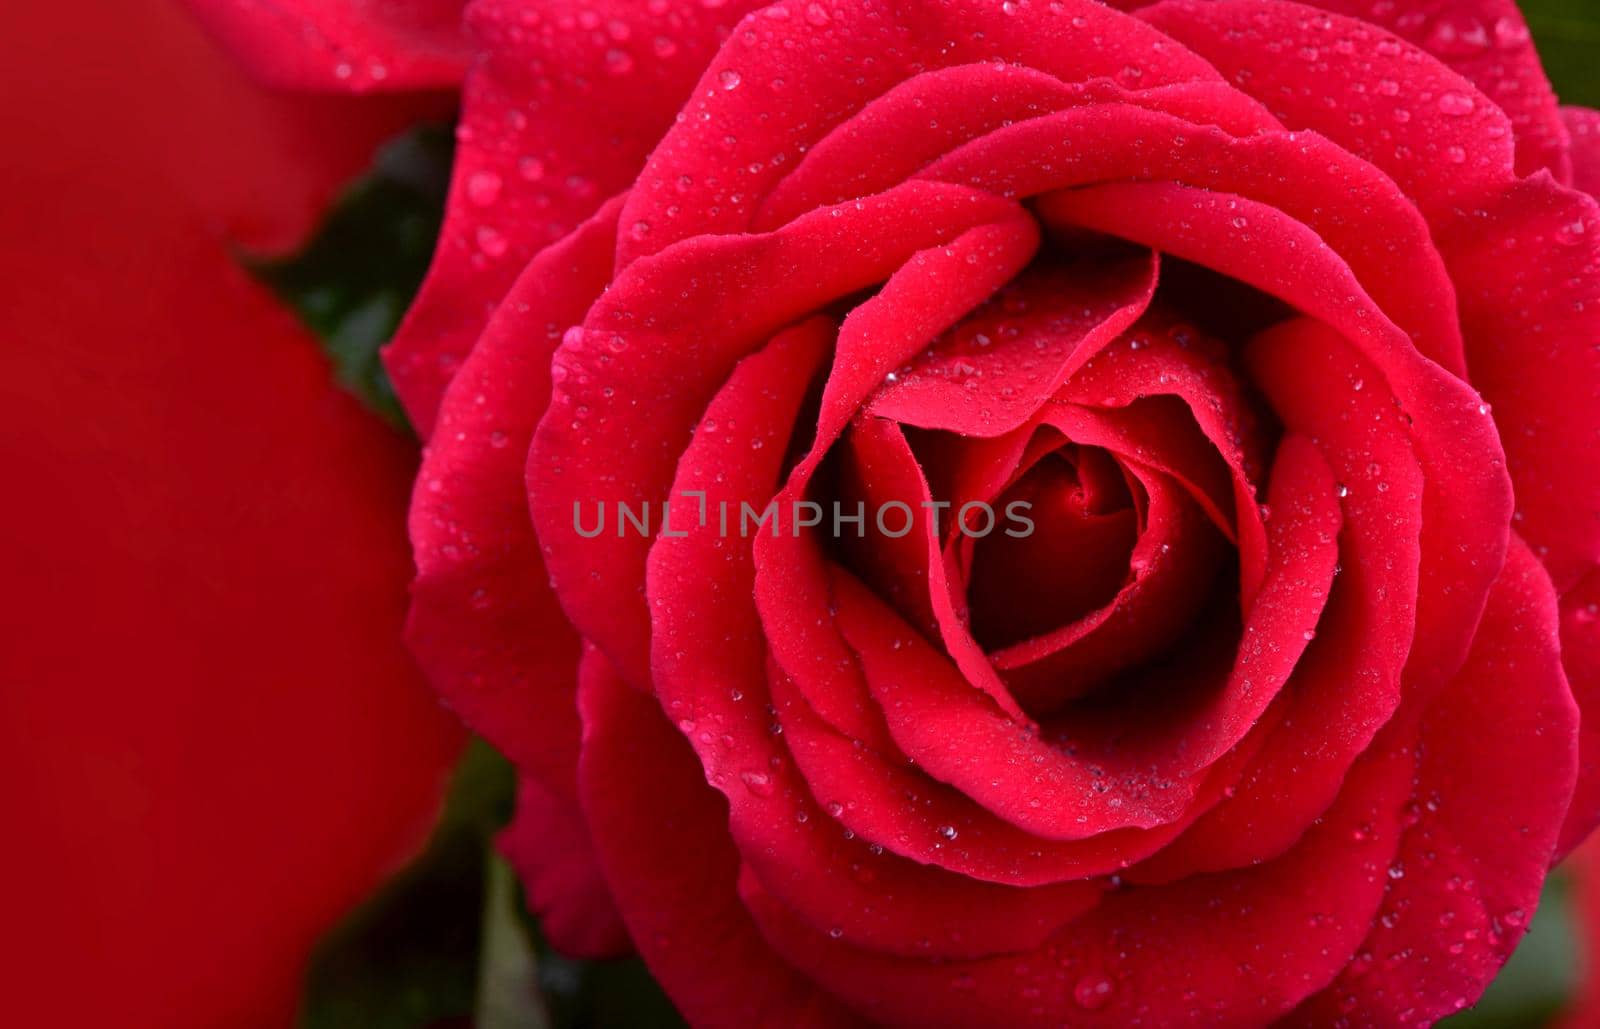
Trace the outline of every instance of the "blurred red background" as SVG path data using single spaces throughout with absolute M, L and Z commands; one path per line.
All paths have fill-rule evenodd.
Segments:
M 415 849 L 431 822 L 461 733 L 416 674 L 398 639 L 410 566 L 403 525 L 415 446 L 335 388 L 311 338 L 237 263 L 237 249 L 276 251 L 303 239 L 338 186 L 362 170 L 377 143 L 420 117 L 449 116 L 450 97 L 363 100 L 274 96 L 254 86 L 167 0 L 104 4 L 8 3 L 0 11 L 9 56 L 0 65 L 0 305 L 6 337 L 0 352 L 0 781 L 5 810 L 0 862 L 0 910 L 6 913 L 4 1020 L 9 1025 L 280 1025 L 292 1019 L 307 951 L 324 929 Z

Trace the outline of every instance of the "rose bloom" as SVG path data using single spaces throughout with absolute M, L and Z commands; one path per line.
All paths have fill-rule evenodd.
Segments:
M 1600 819 L 1594 737 L 1579 715 L 1597 689 L 1595 603 L 1600 597 L 1600 208 L 1600 115 L 1559 109 L 1510 0 L 1232 0 L 1108 6 L 1086 0 L 575 3 L 477 0 L 449 217 L 432 272 L 387 362 L 427 444 L 410 520 L 417 565 L 410 643 L 444 698 L 521 768 L 520 812 L 503 840 L 555 945 L 577 955 L 637 951 L 695 1025 L 1424 1024 L 1472 1004 L 1525 932 L 1547 871 Z M 909 505 L 914 531 L 896 536 L 874 523 L 743 534 L 688 516 L 707 505 Z M 674 533 L 579 532 L 575 513 L 673 500 Z M 1032 534 L 965 534 L 951 511 L 1029 504 Z

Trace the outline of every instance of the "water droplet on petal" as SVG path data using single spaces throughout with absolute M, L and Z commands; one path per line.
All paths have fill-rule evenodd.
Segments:
M 473 173 L 468 179 L 466 187 L 467 196 L 471 202 L 480 206 L 491 206 L 500 196 L 502 184 L 500 176 L 492 171 L 482 170 Z
M 741 780 L 750 792 L 758 796 L 770 796 L 773 791 L 772 779 L 766 773 L 758 771 L 745 771 L 740 774 Z
M 1073 993 L 1074 1001 L 1082 1008 L 1089 1010 L 1096 1010 L 1108 1003 L 1114 990 L 1114 984 L 1105 975 L 1084 975 L 1075 985 Z
M 1527 44 L 1531 38 L 1530 31 L 1520 18 L 1505 15 L 1496 21 L 1493 28 L 1495 42 L 1501 49 L 1514 49 Z
M 1444 56 L 1472 56 L 1489 48 L 1490 42 L 1488 30 L 1478 19 L 1468 16 L 1463 17 L 1446 15 L 1436 23 L 1429 37 L 1429 50 Z
M 605 60 L 606 68 L 609 73 L 615 75 L 626 75 L 634 68 L 634 61 L 631 55 L 620 49 L 612 49 L 607 52 Z
M 481 226 L 476 230 L 475 237 L 476 244 L 482 253 L 491 258 L 497 258 L 503 256 L 509 248 L 509 244 L 505 237 L 496 229 L 491 226 Z

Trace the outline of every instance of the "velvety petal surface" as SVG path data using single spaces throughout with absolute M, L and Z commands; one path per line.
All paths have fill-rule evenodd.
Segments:
M 477 340 L 491 314 L 531 257 L 588 218 L 604 200 L 633 185 L 646 158 L 665 132 L 727 30 L 754 4 L 749 0 L 707 3 L 564 0 L 534 5 L 513 0 L 473 0 L 466 19 L 470 44 L 479 56 L 464 81 L 453 178 L 444 225 L 429 275 L 384 359 L 413 425 L 427 437 L 445 387 Z M 624 231 L 633 232 L 640 219 L 629 217 Z
M 252 74 L 271 87 L 324 92 L 357 92 L 455 88 L 465 73 L 471 54 L 462 23 L 464 0 L 184 0 L 196 17 Z

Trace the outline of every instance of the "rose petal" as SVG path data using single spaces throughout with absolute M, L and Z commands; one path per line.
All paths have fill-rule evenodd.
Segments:
M 1141 90 L 1126 89 L 1107 79 L 1068 83 L 1033 68 L 985 62 L 946 68 L 914 76 L 869 103 L 806 150 L 795 168 L 773 186 L 755 217 L 755 227 L 775 227 L 810 209 L 878 192 L 910 177 L 955 148 L 1015 122 L 1070 108 L 1113 102 L 1162 112 L 1202 125 L 1215 125 L 1232 135 L 1244 136 L 1282 127 L 1255 101 L 1230 86 L 1214 81 L 1178 82 Z M 988 98 L 981 104 L 972 103 L 975 95 Z
M 1120 828 L 1152 828 L 1175 820 L 1194 797 L 1195 783 L 1179 782 L 1155 789 L 1136 768 L 1105 769 L 1093 767 L 1052 746 L 1029 727 L 1006 716 L 986 695 L 972 689 L 953 665 L 848 574 L 837 570 L 833 577 L 839 625 L 858 656 L 870 690 L 883 711 L 895 741 L 929 775 L 955 787 L 1010 823 L 1047 839 L 1073 840 Z
M 1490 585 L 1503 559 L 1511 498 L 1498 433 L 1468 386 L 1425 357 L 1379 312 L 1343 262 L 1303 225 L 1253 201 L 1169 185 L 1129 183 L 1056 193 L 1039 202 L 1043 215 L 1134 239 L 1219 270 L 1279 297 L 1337 330 L 1382 373 L 1400 404 L 1414 419 L 1410 432 L 1420 458 L 1431 471 L 1424 481 L 1424 545 L 1418 621 L 1429 629 L 1415 640 L 1411 661 L 1420 681 L 1441 683 L 1462 661 Z
M 891 5 L 872 1 L 829 8 L 779 4 L 748 17 L 709 65 L 683 114 L 652 154 L 642 181 L 663 183 L 663 189 L 637 190 L 623 216 L 624 225 L 640 220 L 654 227 L 647 237 L 623 241 L 623 264 L 695 235 L 749 231 L 763 197 L 796 166 L 806 150 L 842 122 L 916 73 L 957 65 L 999 60 L 1032 68 L 1069 83 L 1104 78 L 1148 88 L 1179 82 L 1219 80 L 1215 70 L 1141 22 L 1090 0 L 1061 0 L 1055 9 L 1043 4 L 1016 4 L 1008 17 L 995 17 L 991 7 L 957 7 L 926 0 Z
M 1016 123 L 957 149 L 925 169 L 918 177 L 965 184 L 1010 196 L 1029 197 L 1054 190 L 1050 204 L 1069 188 L 1104 182 L 1171 183 L 1239 198 L 1213 226 L 1206 243 L 1246 242 L 1267 231 L 1237 205 L 1248 200 L 1300 225 L 1334 253 L 1370 298 L 1428 357 L 1453 371 L 1461 369 L 1461 332 L 1455 312 L 1455 292 L 1423 218 L 1409 199 L 1380 170 L 1313 133 L 1270 133 L 1244 138 L 1129 105 L 1104 104 Z M 1236 273 L 1194 260 L 1261 289 L 1253 275 Z M 1096 228 L 1093 220 L 1084 220 L 1079 228 Z M 1396 266 L 1407 269 L 1404 277 L 1393 274 Z M 1297 261 L 1316 261 L 1308 253 Z
M 534 429 L 551 396 L 550 358 L 567 328 L 580 320 L 611 278 L 618 198 L 562 243 L 546 250 L 526 270 L 443 400 L 438 433 L 425 453 L 412 500 L 410 530 L 417 570 L 406 639 L 434 686 L 466 722 L 526 771 L 571 798 L 580 727 L 571 692 L 580 643 L 564 619 L 548 582 L 526 506 L 525 464 Z M 576 513 L 587 525 L 595 513 L 587 509 Z
M 1600 112 L 1586 108 L 1568 107 L 1562 109 L 1562 115 L 1571 137 L 1571 154 L 1573 166 L 1573 186 L 1593 196 L 1600 195 Z
M 1186 816 L 1151 831 L 1119 830 L 1078 841 L 1047 841 L 994 816 L 958 791 L 855 742 L 823 723 L 779 669 L 773 669 L 772 694 L 790 751 L 814 795 L 847 830 L 891 853 L 987 882 L 1029 886 L 1112 874 L 1160 848 L 1220 799 L 1254 749 L 1250 744 L 1239 748 L 1210 773 Z
M 1400 1020 L 1429 1022 L 1473 1003 L 1521 939 L 1532 917 L 1567 808 L 1577 768 L 1578 712 L 1561 669 L 1556 604 L 1548 576 L 1520 541 L 1513 544 L 1466 664 L 1424 717 L 1418 755 L 1416 794 L 1400 849 L 1389 869 L 1384 909 L 1352 966 L 1324 993 L 1296 1012 L 1297 1024 L 1324 1025 L 1337 1016 L 1358 1013 L 1373 1025 Z
M 1139 251 L 1125 257 L 1096 254 L 1079 260 L 1055 262 L 1046 256 L 1000 292 L 998 296 L 964 318 L 956 331 L 945 335 L 877 392 L 867 409 L 879 416 L 909 425 L 952 432 L 962 436 L 995 437 L 1023 425 L 1059 389 L 1071 372 L 1134 323 L 1153 299 L 1159 268 L 1154 253 Z
M 756 4 L 751 0 L 729 0 L 716 4 L 639 3 L 628 0 L 548 0 L 532 6 L 519 0 L 473 0 L 467 21 L 475 50 L 480 56 L 465 80 L 451 189 L 444 225 L 428 277 L 383 359 L 414 427 L 426 438 L 430 434 L 444 388 L 476 341 L 493 310 L 530 259 L 590 217 L 605 199 L 629 188 L 721 41 L 721 34 Z M 624 236 L 650 229 L 636 217 L 622 221 Z
M 251 73 L 273 88 L 341 92 L 358 92 L 453 88 L 462 79 L 471 55 L 462 25 L 464 0 L 212 0 L 184 0 L 195 16 Z
M 1025 262 L 1037 237 L 1030 221 L 1014 205 L 966 189 L 914 183 L 867 201 L 817 212 L 768 235 L 700 237 L 627 268 L 555 357 L 556 394 L 536 433 L 528 467 L 530 502 L 548 569 L 569 618 L 612 659 L 631 682 L 648 683 L 648 618 L 643 596 L 645 556 L 650 540 L 640 532 L 581 539 L 572 522 L 574 505 L 658 504 L 665 499 L 679 450 L 735 362 L 785 325 L 844 295 L 892 277 L 919 249 L 936 247 L 926 272 L 977 295 L 949 294 L 950 319 L 979 301 Z M 919 338 L 918 318 L 936 316 L 917 290 L 883 304 L 889 316 L 903 318 L 918 349 L 946 325 L 934 324 Z M 867 376 L 866 389 L 907 356 L 872 351 L 869 342 L 862 356 L 848 359 L 854 374 Z M 943 246 L 976 227 L 980 230 L 965 245 L 991 262 L 980 281 L 962 258 L 959 277 Z M 847 412 L 854 405 L 844 398 L 833 403 Z
M 1561 648 L 1562 662 L 1571 689 L 1583 715 L 1579 729 L 1580 760 L 1576 791 L 1557 848 L 1558 859 L 1582 843 L 1600 822 L 1600 726 L 1593 714 L 1600 709 L 1600 571 L 1593 571 L 1561 598 Z
M 1167 779 L 1192 775 L 1212 765 L 1251 734 L 1297 668 L 1323 614 L 1337 558 L 1336 540 L 1341 521 L 1333 474 L 1327 463 L 1306 439 L 1290 435 L 1279 445 L 1268 498 L 1273 507 L 1266 570 L 1260 590 L 1241 627 L 1231 616 L 1221 633 L 1215 619 L 1197 618 L 1195 629 L 1170 653 L 1146 652 L 1147 667 L 1117 686 L 1117 695 L 1092 705 L 1069 708 L 1050 725 L 1053 730 L 1069 732 L 1081 755 L 1109 752 Z
M 1515 139 L 1508 115 L 1455 70 L 1427 56 L 1417 46 L 1351 18 L 1312 12 L 1299 4 L 1228 1 L 1200 5 L 1191 0 L 1168 0 L 1143 9 L 1139 15 L 1208 59 L 1239 88 L 1268 104 L 1287 127 L 1313 130 L 1384 171 L 1432 218 L 1497 187 L 1513 177 Z M 1368 17 L 1372 5 L 1338 3 L 1318 5 L 1333 10 L 1354 8 L 1356 18 Z M 1309 76 L 1316 77 L 1317 90 L 1302 89 Z
M 747 889 L 743 896 L 767 940 L 783 957 L 873 1022 L 901 1026 L 940 1024 L 1006 1027 L 1070 1015 L 1075 1024 L 1118 1026 L 1176 1013 L 1194 1022 L 1271 1021 L 1332 980 L 1351 958 L 1384 895 L 1384 869 L 1398 843 L 1400 807 L 1409 790 L 1413 761 L 1401 750 L 1365 758 L 1346 785 L 1336 808 L 1289 853 L 1265 865 L 1158 887 L 1133 888 L 1109 894 L 1096 909 L 1033 952 L 974 961 L 933 963 L 871 953 L 806 929 L 765 896 Z M 1262 940 L 1272 940 L 1271 953 L 1240 960 L 1257 952 Z
M 1420 508 L 1423 477 L 1399 414 L 1376 384 L 1377 373 L 1327 327 L 1301 319 L 1270 330 L 1246 350 L 1252 377 L 1296 435 L 1320 441 L 1322 454 L 1341 484 L 1343 524 L 1339 540 L 1341 569 L 1329 593 L 1328 606 L 1284 693 L 1284 721 L 1239 782 L 1237 792 L 1170 847 L 1129 876 L 1154 881 L 1238 866 L 1275 856 L 1291 846 L 1336 798 L 1346 771 L 1400 708 L 1403 670 L 1412 648 L 1423 519 Z
M 1590 197 L 1555 185 L 1546 175 L 1515 183 L 1439 232 L 1440 247 L 1458 284 L 1473 384 L 1482 391 L 1499 426 L 1516 495 L 1517 529 L 1549 569 L 1560 590 L 1600 563 L 1600 463 L 1591 458 L 1600 440 L 1600 288 L 1600 207 Z
M 20 1025 L 269 1026 L 292 1023 L 315 941 L 423 842 L 462 736 L 420 679 L 399 640 L 409 562 L 400 522 L 415 463 L 415 448 L 336 387 L 315 340 L 239 263 L 237 254 L 298 246 L 341 185 L 363 172 L 380 142 L 439 108 L 436 99 L 283 97 L 255 85 L 174 4 L 0 4 L 0 37 L 14 41 L 0 69 L 7 211 L 0 219 L 0 301 L 8 344 L 0 347 L 0 442 L 8 477 L 1 513 L 0 749 L 9 842 L 0 852 L 0 895 L 8 920 L 6 1020 Z
M 1517 175 L 1529 175 L 1546 168 L 1564 182 L 1569 177 L 1568 138 L 1560 118 L 1554 91 L 1545 75 L 1527 25 L 1514 0 L 1400 0 L 1391 4 L 1374 5 L 1364 0 L 1317 0 L 1317 6 L 1375 22 L 1416 44 L 1474 84 L 1509 116 L 1516 133 Z
M 529 909 L 538 917 L 541 931 L 558 952 L 575 958 L 594 960 L 632 953 L 633 945 L 613 904 L 596 861 L 587 826 L 575 798 L 552 791 L 539 780 L 524 775 L 518 779 L 516 812 L 510 824 L 498 834 L 496 844 L 513 866 L 526 892 Z
M 752 1025 L 770 1022 L 821 1029 L 854 1025 L 855 1020 L 767 947 L 735 892 L 740 860 L 727 835 L 725 806 L 708 786 L 693 753 L 650 697 L 628 687 L 592 648 L 586 652 L 580 671 L 579 702 L 584 724 L 584 745 L 579 767 L 580 794 L 601 865 L 627 927 L 647 965 L 686 1018 L 699 1025 Z M 706 967 L 717 967 L 719 975 L 704 975 Z
M 768 714 L 765 657 L 760 625 L 751 597 L 753 569 L 748 538 L 729 536 L 717 515 L 700 521 L 691 514 L 658 539 L 650 554 L 649 592 L 653 601 L 652 670 L 657 697 L 696 749 L 708 780 L 728 798 L 731 829 L 749 872 L 815 926 L 867 944 L 906 953 L 960 955 L 1024 947 L 1093 905 L 1099 888 L 1084 882 L 1028 892 L 978 882 L 871 852 L 867 843 L 837 832 L 794 768 Z M 781 446 L 832 339 L 831 325 L 821 318 L 789 331 L 741 363 L 709 406 L 701 426 L 680 463 L 673 491 L 675 499 L 703 491 L 709 512 L 773 494 L 786 447 Z M 956 922 L 953 913 L 975 904 L 985 915 Z M 856 874 L 864 861 L 871 864 L 871 876 Z M 753 451 L 751 438 L 773 444 Z

